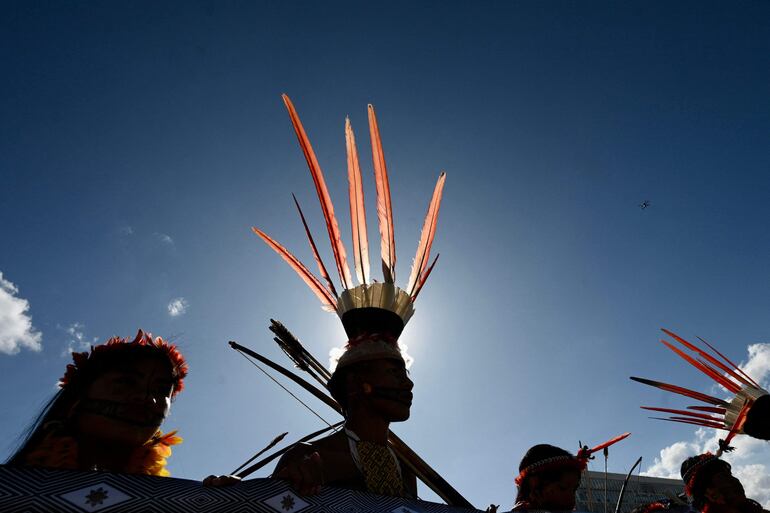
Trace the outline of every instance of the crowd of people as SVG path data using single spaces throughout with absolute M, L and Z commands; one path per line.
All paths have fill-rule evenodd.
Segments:
M 360 284 L 353 286 L 332 203 L 318 161 L 292 102 L 286 95 L 282 96 L 317 190 L 343 291 L 338 294 L 319 255 L 301 210 L 300 215 L 323 281 L 271 237 L 255 227 L 254 232 L 289 263 L 320 300 L 324 308 L 338 314 L 348 337 L 347 345 L 327 383 L 327 389 L 345 417 L 344 428 L 317 440 L 293 446 L 279 461 L 271 477 L 286 480 L 302 495 L 318 493 L 322 486 L 343 487 L 381 495 L 417 498 L 417 468 L 395 444 L 389 424 L 409 419 L 413 386 L 397 340 L 414 311 L 413 304 L 437 260 L 428 265 L 446 174 L 440 174 L 431 199 L 407 286 L 402 289 L 395 286 L 395 246 L 389 184 L 374 107 L 367 106 L 377 198 L 383 280 L 373 280 L 370 274 L 361 174 L 354 135 L 349 120 L 345 126 L 355 271 Z M 141 331 L 133 341 L 114 338 L 86 353 L 77 353 L 60 382 L 61 389 L 41 414 L 20 448 L 6 463 L 10 465 L 165 476 L 170 447 L 182 441 L 173 432 L 164 434 L 159 430 L 173 399 L 182 389 L 188 366 L 176 347 Z M 515 482 L 517 490 L 513 511 L 572 511 L 576 505 L 576 494 L 590 454 L 626 437 L 626 433 L 592 449 L 584 447 L 575 454 L 548 444 L 536 444 L 522 457 Z M 770 441 L 770 396 L 739 369 L 733 369 L 707 356 L 707 360 L 730 374 L 735 382 L 704 366 L 704 370 L 737 395 L 731 403 L 677 387 L 647 380 L 641 381 L 718 405 L 706 410 L 722 417 L 683 412 L 685 422 L 728 427 L 731 437 L 740 432 Z M 716 454 L 695 455 L 682 463 L 681 473 L 693 510 L 705 513 L 762 513 L 761 505 L 749 499 L 727 463 L 718 456 L 728 448 L 726 441 Z M 203 481 L 207 486 L 239 486 L 235 476 L 210 476 Z M 637 513 L 649 513 L 667 508 L 663 502 L 643 506 Z M 688 349 L 693 345 L 668 332 Z
M 141 331 L 133 340 L 113 338 L 85 353 L 75 353 L 60 382 L 60 390 L 46 406 L 18 450 L 7 460 L 8 465 L 167 476 L 166 459 L 171 453 L 171 447 L 182 440 L 173 433 L 164 434 L 159 430 L 172 401 L 183 388 L 188 365 L 176 347 Z M 413 387 L 395 337 L 374 333 L 358 333 L 349 343 L 329 383 L 330 393 L 346 412 L 344 429 L 313 442 L 294 446 L 278 463 L 272 477 L 288 480 L 300 494 L 317 494 L 321 486 L 343 487 L 383 495 L 416 498 L 418 482 L 388 445 L 389 424 L 409 419 Z M 522 457 L 515 482 L 517 490 L 513 511 L 573 511 L 581 476 L 592 451 L 585 448 L 575 454 L 549 444 L 536 444 Z M 740 482 L 731 473 L 730 465 L 714 454 L 693 455 L 682 463 L 681 474 L 693 510 L 705 513 L 762 513 L 760 504 L 746 497 Z M 747 435 L 770 440 L 770 394 L 756 400 L 743 427 Z M 651 513 L 669 507 L 663 502 L 638 507 L 636 513 Z M 232 479 L 222 475 L 213 485 L 236 483 Z

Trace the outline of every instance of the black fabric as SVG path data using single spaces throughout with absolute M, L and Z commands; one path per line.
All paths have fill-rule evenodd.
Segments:
M 341 320 L 349 340 L 364 334 L 382 333 L 387 334 L 395 338 L 399 337 L 404 328 L 404 323 L 400 316 L 392 311 L 380 308 L 370 307 L 364 308 L 357 308 L 344 313 Z
M 764 440 L 770 440 L 770 395 L 766 395 L 757 399 L 748 412 L 743 429 L 746 434 L 752 437 Z

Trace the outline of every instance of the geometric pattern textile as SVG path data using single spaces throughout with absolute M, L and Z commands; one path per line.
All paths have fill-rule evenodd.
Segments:
M 216 512 L 239 513 L 398 513 L 402 512 L 425 513 L 469 513 L 476 510 L 454 507 L 423 501 L 382 496 L 340 488 L 322 487 L 320 495 L 300 496 L 284 481 L 264 478 L 247 480 L 232 486 L 221 488 L 203 487 L 200 481 L 163 477 L 63 470 L 11 467 L 0 465 L 0 512 L 7 513 L 86 513 L 203 513 Z
M 403 482 L 395 459 L 387 446 L 365 441 L 357 441 L 356 446 L 366 483 L 367 490 L 378 495 L 397 496 L 403 496 Z

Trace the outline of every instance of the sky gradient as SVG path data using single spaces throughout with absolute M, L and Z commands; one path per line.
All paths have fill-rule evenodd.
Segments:
M 365 105 L 376 105 L 391 182 L 398 258 L 397 283 L 405 283 L 435 179 L 443 169 L 447 180 L 434 250 L 442 254 L 402 338 L 414 359 L 415 399 L 411 421 L 392 428 L 476 506 L 514 502 L 513 474 L 526 448 L 541 441 L 576 450 L 579 439 L 592 445 L 628 430 L 634 435 L 611 450 L 609 470 L 624 473 L 641 454 L 647 470 L 663 448 L 698 436 L 685 426 L 651 421 L 638 405 L 681 406 L 684 402 L 627 380 L 636 374 L 707 391 L 710 384 L 657 343 L 661 327 L 714 342 L 734 360 L 748 361 L 748 345 L 770 343 L 770 238 L 766 233 L 770 214 L 770 65 L 770 3 L 743 1 L 726 8 L 716 2 L 522 2 L 335 4 L 316 2 L 15 2 L 0 5 L 0 264 L 3 314 L 31 319 L 26 348 L 0 354 L 0 457 L 5 457 L 65 370 L 68 350 L 144 329 L 177 342 L 190 362 L 190 374 L 165 426 L 186 438 L 169 462 L 172 475 L 191 479 L 230 471 L 283 430 L 295 440 L 322 424 L 226 345 L 232 339 L 286 363 L 267 330 L 270 317 L 282 320 L 322 362 L 345 333 L 291 270 L 249 230 L 256 225 L 313 264 L 290 195 L 296 193 L 328 265 L 332 262 L 311 180 L 279 94 L 291 95 L 319 158 L 350 249 L 343 126 L 347 114 L 356 130 L 368 208 L 370 247 L 378 247 Z M 336 416 L 313 404 L 331 422 Z

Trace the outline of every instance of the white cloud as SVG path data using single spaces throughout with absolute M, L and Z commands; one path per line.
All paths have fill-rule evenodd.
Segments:
M 741 481 L 746 491 L 746 495 L 761 503 L 766 508 L 770 508 L 770 447 L 770 443 L 739 434 L 730 444 L 736 448 L 734 452 L 724 454 L 722 458 L 732 465 L 733 472 Z M 661 450 L 660 455 L 656 457 L 653 464 L 643 475 L 671 478 L 680 478 L 680 464 L 688 457 L 708 451 L 715 452 L 718 447 L 718 440 L 726 433 L 700 428 L 693 435 L 691 440 L 677 442 Z M 748 346 L 748 360 L 739 366 L 767 390 L 770 376 L 770 343 L 761 343 Z
M 25 299 L 18 297 L 18 288 L 11 282 L 3 278 L 2 272 L 0 272 L 0 352 L 7 354 L 17 354 L 22 347 L 35 351 L 41 351 L 42 334 L 33 327 L 31 317 L 28 313 L 30 303 Z
M 189 305 L 186 299 L 181 297 L 174 299 L 168 304 L 167 308 L 170 316 L 175 317 L 185 314 Z
M 65 347 L 62 352 L 62 356 L 67 356 L 74 352 L 80 352 L 89 351 L 92 345 L 96 345 L 99 342 L 97 337 L 88 338 L 85 334 L 85 327 L 83 323 L 75 322 L 64 328 L 58 327 L 61 329 L 68 335 Z
M 770 376 L 770 343 L 758 343 L 748 346 L 749 358 L 747 362 L 743 363 L 739 366 L 753 379 L 758 383 L 765 383 L 767 386 Z
M 155 237 L 163 243 L 166 244 L 170 245 L 174 245 L 174 241 L 172 237 L 167 234 L 156 232 L 154 233 Z

